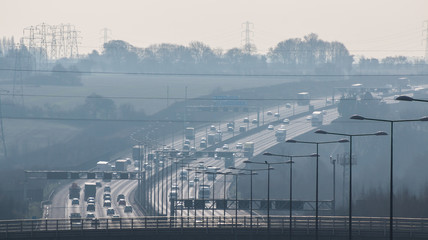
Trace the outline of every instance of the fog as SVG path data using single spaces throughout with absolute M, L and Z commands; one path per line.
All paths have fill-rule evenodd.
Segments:
M 124 40 L 113 40 L 106 42 L 101 50 L 94 49 L 88 54 L 58 58 L 52 56 L 52 50 L 22 45 L 16 47 L 17 40 L 6 36 L 0 41 L 1 143 L 0 167 L 1 171 L 0 192 L 1 219 L 26 218 L 40 215 L 40 202 L 46 199 L 52 185 L 48 181 L 32 182 L 28 186 L 34 194 L 25 200 L 23 170 L 86 170 L 95 166 L 98 161 L 112 160 L 128 154 L 132 145 L 144 141 L 151 150 L 171 143 L 173 137 L 181 138 L 184 126 L 191 125 L 199 130 L 228 119 L 246 117 L 247 112 L 219 111 L 215 105 L 219 98 L 228 98 L 245 103 L 247 110 L 262 109 L 276 107 L 285 109 L 286 103 L 298 104 L 297 93 L 305 91 L 310 93 L 311 101 L 320 100 L 333 104 L 339 115 L 331 124 L 319 127 L 324 130 L 349 134 L 372 133 L 378 131 L 390 133 L 388 123 L 350 120 L 350 115 L 357 114 L 372 118 L 393 119 L 415 119 L 427 115 L 428 105 L 421 103 L 393 101 L 392 96 L 408 91 L 428 100 L 426 89 L 415 89 L 427 83 L 428 65 L 422 57 L 395 55 L 378 58 L 353 56 L 345 44 L 335 40 L 324 40 L 313 32 L 299 38 L 287 38 L 273 45 L 263 55 L 254 50 L 253 45 L 220 50 L 198 41 L 183 45 L 160 42 L 146 47 L 135 46 Z M 428 213 L 418 208 L 427 200 L 427 160 L 428 124 L 423 122 L 413 123 L 396 123 L 394 131 L 394 173 L 397 215 L 415 217 L 427 217 Z M 389 184 L 389 136 L 355 138 L 353 146 L 356 163 L 353 174 L 356 215 L 386 216 L 389 212 L 382 206 L 387 205 Z M 326 200 L 332 199 L 332 166 L 329 159 L 346 155 L 349 151 L 347 143 L 339 146 L 320 146 L 320 198 Z M 295 161 L 295 199 L 314 199 L 314 160 Z M 347 179 L 342 177 L 343 166 L 336 166 L 338 213 L 346 214 Z M 265 150 L 282 154 L 312 154 L 315 147 L 282 143 Z M 287 167 L 278 167 L 272 174 L 272 189 L 287 188 Z M 263 199 L 267 174 L 262 173 L 256 177 L 255 196 Z M 312 129 L 296 138 L 308 141 L 324 141 L 337 138 L 315 135 Z M 187 111 L 189 107 L 216 107 L 215 112 Z M 273 191 L 272 198 L 288 198 L 287 191 Z M 240 189 L 240 195 L 248 197 L 248 181 Z M 252 160 L 264 162 L 272 159 L 259 155 Z M 363 87 L 352 88 L 357 83 Z

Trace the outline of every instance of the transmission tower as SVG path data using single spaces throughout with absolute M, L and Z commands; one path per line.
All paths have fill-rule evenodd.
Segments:
M 245 26 L 245 30 L 241 32 L 241 37 L 244 36 L 242 40 L 240 41 L 244 43 L 243 45 L 243 49 L 245 53 L 250 54 L 254 53 L 256 50 L 256 48 L 252 40 L 251 41 L 251 37 L 254 37 L 254 32 L 249 28 L 254 28 L 254 24 L 247 21 L 248 22 L 242 23 L 242 26 Z
M 106 28 L 104 28 L 100 30 L 100 32 L 102 36 L 100 37 L 102 40 L 102 45 L 100 47 L 100 51 L 103 51 L 104 47 L 105 44 L 111 40 L 112 40 L 112 36 L 111 38 L 112 33 L 110 29 Z
M 23 48 L 23 40 L 21 40 L 21 43 L 16 46 L 14 50 L 15 52 L 15 65 L 14 69 L 13 86 L 13 90 L 12 94 L 13 100 L 16 104 L 23 106 L 24 105 L 23 88 L 23 74 L 22 70 L 24 69 L 23 66 L 23 59 L 27 55 L 25 52 Z
M 425 40 L 424 38 L 425 44 L 425 61 L 428 65 L 428 20 L 423 23 L 423 27 L 425 27 L 427 28 L 423 30 L 423 34 L 425 34 Z
M 6 147 L 4 134 L 3 127 L 2 107 L 1 95 L 3 92 L 8 93 L 9 91 L 1 89 L 0 90 L 0 139 L 1 143 L 0 147 L 2 148 L 0 151 L 0 155 L 2 152 L 3 158 L 4 159 L 8 158 L 7 157 L 7 151 Z

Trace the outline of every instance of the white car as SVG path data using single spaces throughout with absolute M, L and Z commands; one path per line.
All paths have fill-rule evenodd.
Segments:
M 228 150 L 229 148 L 228 144 L 224 144 L 222 148 L 224 149 L 222 150 Z
M 285 124 L 289 124 L 290 120 L 288 119 L 284 119 L 283 122 Z
M 274 114 L 274 117 L 280 117 L 280 114 L 278 112 Z
M 269 130 L 274 130 L 274 126 L 272 125 L 270 125 L 266 128 Z
M 243 144 L 239 142 L 236 144 L 236 149 L 242 149 L 243 148 Z

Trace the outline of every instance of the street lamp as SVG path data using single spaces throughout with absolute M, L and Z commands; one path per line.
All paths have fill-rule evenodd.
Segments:
M 224 172 L 226 173 L 220 172 L 215 173 L 218 174 L 223 175 L 224 183 L 223 196 L 224 212 L 224 218 L 226 214 L 227 203 L 226 198 L 226 177 L 227 175 L 231 175 L 233 173 L 231 172 Z
M 265 164 L 268 166 L 265 170 L 269 171 L 268 172 L 268 181 L 267 202 L 267 221 L 268 233 L 270 230 L 270 170 L 274 170 L 275 169 L 270 166 L 272 164 L 266 161 L 264 163 L 260 162 L 256 162 L 248 160 L 245 161 L 243 161 L 243 163 L 258 164 Z
M 404 101 L 413 101 L 424 102 L 428 102 L 428 100 L 422 99 L 417 99 L 407 96 L 403 95 L 401 96 L 400 96 L 396 98 L 395 99 L 395 100 Z
M 212 183 L 213 187 L 212 202 L 212 215 L 214 218 L 215 210 L 214 206 L 215 202 L 215 184 L 216 176 L 218 168 L 214 168 L 216 169 L 209 169 L 213 171 L 207 171 L 207 174 L 211 174 L 213 177 L 213 185 Z
M 372 118 L 368 118 L 358 115 L 354 115 L 349 118 L 355 120 L 366 120 L 382 122 L 386 122 L 390 123 L 390 239 L 392 240 L 393 238 L 393 129 L 394 123 L 399 122 L 407 122 L 428 121 L 428 117 L 427 116 L 417 119 L 395 120 L 380 119 Z
M 317 155 L 318 154 L 304 155 L 289 155 L 275 154 L 267 152 L 266 152 L 262 155 L 268 156 L 287 157 L 289 158 L 289 161 L 285 162 L 281 162 L 271 163 L 272 164 L 289 164 L 290 166 L 290 170 L 289 174 L 290 176 L 289 185 L 290 183 L 289 190 L 289 235 L 289 239 L 293 238 L 292 237 L 292 166 L 294 162 L 293 161 L 293 157 L 297 158 L 300 157 L 316 157 Z
M 233 170 L 237 170 L 248 171 L 250 172 L 249 176 L 250 174 L 250 227 L 252 230 L 253 209 L 252 211 L 253 195 L 253 183 L 252 176 L 257 174 L 258 173 L 253 171 L 258 171 L 269 170 L 267 169 L 251 169 L 243 168 L 229 167 L 229 169 Z
M 319 145 L 322 144 L 339 143 L 343 143 L 350 142 L 346 139 L 342 139 L 334 141 L 315 142 L 313 141 L 300 141 L 292 139 L 290 139 L 285 142 L 290 143 L 298 143 L 311 144 L 315 144 L 316 146 L 316 212 L 315 223 L 316 239 L 318 239 L 318 227 L 319 203 L 319 176 Z
M 382 131 L 379 131 L 375 133 L 361 134 L 349 134 L 341 133 L 329 132 L 322 130 L 318 130 L 314 132 L 317 134 L 325 134 L 341 136 L 345 136 L 349 137 L 350 150 L 349 159 L 350 172 L 349 175 L 349 239 L 351 240 L 352 238 L 352 143 L 353 137 L 368 136 L 383 136 L 387 135 L 387 133 Z

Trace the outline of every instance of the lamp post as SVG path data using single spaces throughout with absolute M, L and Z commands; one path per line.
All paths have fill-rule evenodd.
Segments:
M 268 171 L 268 179 L 267 200 L 267 222 L 268 232 L 270 232 L 270 171 L 275 169 L 269 166 L 272 164 L 266 161 L 262 163 L 263 162 L 256 162 L 248 160 L 246 161 L 244 161 L 244 163 L 257 164 L 266 164 L 268 167 L 265 169 L 263 169 Z
M 256 171 L 260 171 L 269 170 L 265 168 L 259 169 L 253 169 L 241 168 L 231 167 L 228 169 L 235 170 L 249 171 L 250 172 L 249 176 L 250 174 L 250 228 L 252 229 L 253 210 L 252 208 L 253 202 L 253 175 L 257 175 L 257 172 L 253 172 Z M 246 162 L 248 161 L 244 161 L 244 163 Z
M 395 120 L 380 119 L 374 118 L 368 118 L 358 115 L 354 115 L 349 119 L 358 120 L 365 120 L 382 122 L 386 122 L 390 123 L 390 239 L 392 240 L 393 238 L 393 129 L 394 123 L 401 122 L 411 122 L 424 121 L 428 121 L 428 117 L 424 117 L 417 119 Z
M 290 179 L 289 182 L 290 186 L 289 187 L 289 205 L 290 203 L 289 210 L 289 229 L 290 227 L 289 234 L 289 239 L 293 238 L 292 237 L 292 172 L 293 158 L 306 157 L 316 157 L 317 155 L 318 154 L 304 155 L 289 155 L 275 154 L 267 152 L 266 152 L 262 155 L 268 156 L 287 157 L 289 158 L 289 161 L 284 162 L 280 162 L 270 163 L 273 164 L 288 164 L 290 165 L 289 172 Z
M 375 133 L 359 134 L 349 134 L 341 133 L 329 132 L 322 130 L 318 130 L 314 133 L 321 134 L 325 134 L 350 137 L 349 138 L 349 147 L 350 151 L 349 160 L 350 171 L 349 178 L 349 239 L 351 240 L 352 238 L 352 143 L 353 137 L 368 136 L 383 136 L 387 135 L 387 133 L 382 131 L 379 131 Z
M 224 209 L 224 216 L 225 218 L 227 205 L 226 198 L 226 177 L 227 175 L 231 175 L 233 173 L 231 172 L 219 172 L 215 173 L 218 174 L 223 175 L 224 183 L 223 195 Z
M 211 171 L 207 171 L 207 174 L 211 174 L 213 178 L 213 189 L 212 193 L 213 191 L 212 198 L 212 215 L 214 218 L 215 210 L 214 206 L 215 202 L 215 184 L 216 176 L 218 168 L 214 169 L 210 169 L 214 171 L 213 172 Z
M 396 98 L 395 99 L 395 100 L 404 101 L 413 101 L 424 102 L 428 102 L 428 100 L 424 99 L 418 99 L 403 95 L 401 96 L 400 96 Z
M 288 143 L 297 143 L 312 144 L 316 145 L 316 210 L 315 225 L 316 239 L 318 239 L 318 232 L 319 204 L 319 155 L 319 145 L 321 144 L 340 143 L 350 142 L 346 139 L 342 139 L 334 141 L 314 142 L 316 141 L 300 141 L 292 139 L 285 141 Z

